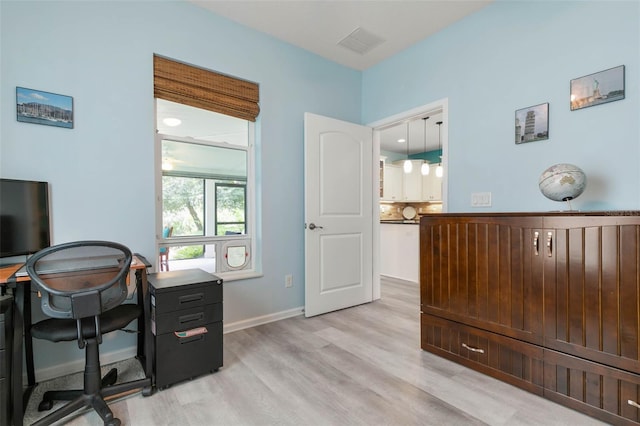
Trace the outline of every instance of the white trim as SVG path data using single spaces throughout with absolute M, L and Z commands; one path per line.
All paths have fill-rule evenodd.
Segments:
M 415 286 L 419 284 L 419 283 L 414 281 L 408 280 L 401 278 L 383 274 L 380 275 L 381 279 L 382 279 L 386 281 L 395 283 Z
M 84 355 L 81 359 L 36 370 L 35 374 L 38 382 L 42 382 L 56 378 L 84 371 L 85 365 L 85 359 Z M 133 358 L 137 355 L 137 346 L 136 345 L 119 350 L 102 353 L 100 355 L 100 364 L 103 366 L 128 359 Z M 26 371 L 23 376 L 23 383 L 27 382 Z
M 304 313 L 304 305 L 299 307 L 274 313 L 225 324 L 222 330 L 225 334 L 273 322 L 301 315 Z

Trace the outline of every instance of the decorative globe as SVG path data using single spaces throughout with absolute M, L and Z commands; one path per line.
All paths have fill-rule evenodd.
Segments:
M 586 174 L 578 167 L 572 164 L 561 163 L 552 166 L 546 169 L 541 175 L 539 179 L 539 188 L 543 195 L 548 198 L 555 201 L 569 201 L 579 196 L 586 189 Z

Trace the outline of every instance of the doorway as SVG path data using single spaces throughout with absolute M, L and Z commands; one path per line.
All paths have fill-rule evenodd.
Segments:
M 448 97 L 390 116 L 367 125 L 373 129 L 373 146 L 374 170 L 378 170 L 381 153 L 381 139 L 383 131 L 397 127 L 408 126 L 408 123 L 422 119 L 427 116 L 440 116 L 442 123 L 439 127 L 439 141 L 442 151 L 441 163 L 443 168 L 442 183 L 442 212 L 447 212 L 448 181 Z M 374 220 L 373 227 L 373 299 L 379 299 L 381 295 L 380 280 L 380 266 L 381 262 L 380 255 L 380 220 Z M 379 174 L 375 174 L 379 178 L 374 180 L 374 218 L 379 217 L 380 195 L 380 183 Z M 420 144 L 416 143 L 408 147 L 410 152 L 412 146 L 418 150 Z M 407 158 L 405 145 L 405 153 L 400 152 L 398 157 Z

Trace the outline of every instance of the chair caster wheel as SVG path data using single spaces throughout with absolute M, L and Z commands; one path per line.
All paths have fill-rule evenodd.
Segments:
M 115 418 L 112 419 L 104 422 L 104 426 L 121 426 L 121 422 L 119 419 Z
M 144 387 L 142 391 L 142 395 L 145 397 L 151 396 L 153 393 L 153 388 L 150 386 L 146 387 Z
M 38 410 L 39 412 L 51 410 L 51 409 L 53 406 L 53 401 L 49 400 L 42 400 L 38 406 Z

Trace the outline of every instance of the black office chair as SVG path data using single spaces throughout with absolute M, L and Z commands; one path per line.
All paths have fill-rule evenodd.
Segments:
M 79 348 L 85 350 L 84 388 L 80 390 L 49 391 L 45 393 L 39 411 L 51 409 L 54 400 L 71 400 L 67 404 L 38 421 L 33 425 L 49 425 L 82 408 L 93 407 L 103 420 L 105 425 L 118 426 L 122 422 L 114 416 L 104 398 L 145 387 L 145 395 L 150 394 L 147 390 L 151 388 L 151 379 L 147 378 L 120 384 L 114 384 L 117 379 L 117 371 L 112 370 L 102 380 L 99 356 L 99 348 L 103 334 L 122 329 L 142 314 L 142 307 L 135 304 L 122 304 L 128 294 L 126 282 L 132 258 L 129 248 L 116 243 L 103 241 L 79 241 L 49 247 L 33 255 L 27 262 L 26 268 L 31 280 L 42 294 L 41 305 L 43 313 L 50 317 L 33 325 L 31 329 L 32 337 L 56 342 L 77 340 Z

